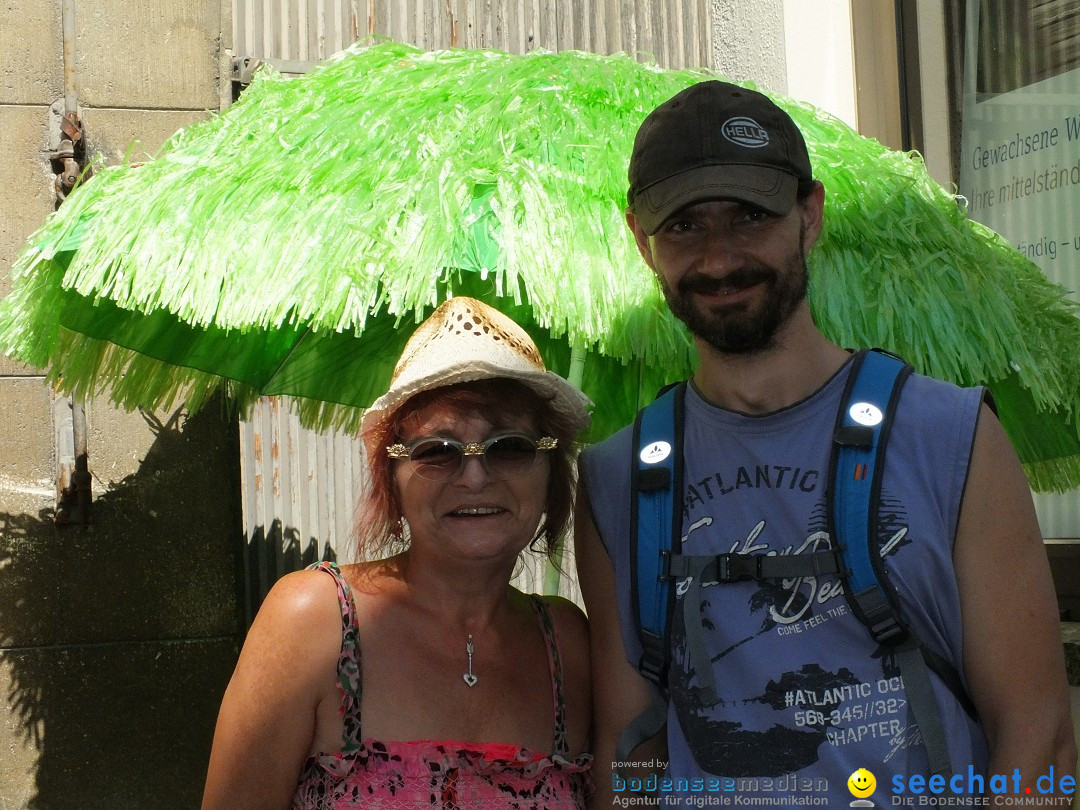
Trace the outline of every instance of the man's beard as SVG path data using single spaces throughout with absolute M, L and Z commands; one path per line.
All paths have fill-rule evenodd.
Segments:
M 669 307 L 674 315 L 686 324 L 692 334 L 723 354 L 749 354 L 772 348 L 778 331 L 788 320 L 807 295 L 808 275 L 801 239 L 799 253 L 791 258 L 784 273 L 764 265 L 740 268 L 719 281 L 692 271 L 681 279 L 674 291 L 658 276 Z M 724 287 L 744 288 L 757 283 L 765 284 L 765 299 L 759 306 L 745 305 L 712 311 L 694 308 L 693 292 L 713 293 Z

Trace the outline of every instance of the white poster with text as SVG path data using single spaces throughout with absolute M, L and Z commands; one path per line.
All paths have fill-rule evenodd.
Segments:
M 986 224 L 1008 239 L 1052 280 L 1063 286 L 1080 302 L 1080 111 L 1080 68 L 980 102 L 969 98 L 965 106 L 960 185 L 960 193 L 967 199 L 970 218 Z

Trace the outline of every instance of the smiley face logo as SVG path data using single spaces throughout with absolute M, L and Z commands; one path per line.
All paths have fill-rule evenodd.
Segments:
M 871 795 L 876 789 L 876 778 L 871 772 L 864 768 L 860 768 L 849 776 L 847 784 L 852 795 L 858 798 L 865 798 Z

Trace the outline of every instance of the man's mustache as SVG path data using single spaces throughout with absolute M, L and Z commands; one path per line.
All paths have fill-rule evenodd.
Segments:
M 725 288 L 745 288 L 760 283 L 771 284 L 775 282 L 777 275 L 775 271 L 766 267 L 755 267 L 751 268 L 741 268 L 730 273 L 722 279 L 715 278 L 691 271 L 680 280 L 677 286 L 681 294 L 695 293 L 710 294 L 716 294 Z

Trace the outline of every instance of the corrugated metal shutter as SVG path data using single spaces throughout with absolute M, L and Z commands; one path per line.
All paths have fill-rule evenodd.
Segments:
M 560 0 L 544 3 L 510 0 L 234 0 L 234 52 L 238 57 L 295 62 L 317 62 L 369 35 L 385 36 L 431 50 L 453 47 L 491 47 L 521 54 L 539 47 L 553 50 L 580 49 L 603 53 L 624 52 L 651 54 L 661 66 L 673 68 L 707 66 L 713 49 L 708 0 L 653 0 L 629 4 L 622 0 Z M 248 604 L 251 615 L 272 583 L 283 574 L 321 558 L 352 559 L 349 540 L 357 495 L 365 480 L 360 441 L 348 436 L 315 434 L 302 428 L 280 399 L 264 399 L 241 429 L 244 524 L 247 538 Z M 544 562 L 528 554 L 514 584 L 526 592 L 543 590 Z M 580 602 L 580 594 L 571 576 L 563 576 L 559 593 Z M 573 571 L 572 559 L 562 565 L 568 575 Z
M 358 26 L 360 19 L 358 8 L 363 0 L 234 0 L 233 45 L 235 54 L 263 59 L 280 59 L 300 61 L 319 61 L 347 47 L 362 35 Z
M 234 52 L 239 56 L 296 61 L 318 61 L 369 35 L 384 36 L 430 50 L 452 47 L 485 47 L 522 54 L 540 46 L 552 50 L 581 49 L 600 53 L 635 52 L 651 53 L 661 66 L 676 68 L 709 65 L 712 40 L 708 0 L 650 0 L 630 4 L 622 0 L 562 0 L 540 3 L 530 0 L 234 0 Z

